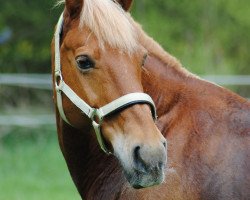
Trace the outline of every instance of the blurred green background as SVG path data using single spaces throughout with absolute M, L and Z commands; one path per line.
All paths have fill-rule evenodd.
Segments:
M 135 19 L 141 23 L 146 32 L 153 37 L 169 52 L 179 59 L 187 69 L 198 75 L 212 74 L 231 75 L 250 74 L 250 58 L 249 54 L 250 46 L 250 0 L 212 0 L 208 1 L 202 0 L 136 0 L 131 12 Z M 50 90 L 38 90 L 22 87 L 0 85 L 0 200 L 7 200 L 72 199 L 80 199 L 71 180 L 57 143 L 56 132 L 54 121 L 45 125 L 29 125 L 25 126 L 19 125 L 12 126 L 1 123 L 2 116 L 9 117 L 10 123 L 14 116 L 28 116 L 35 117 L 42 114 L 53 115 L 52 94 Z M 0 5 L 0 73 L 50 73 L 50 43 L 56 22 L 63 8 L 54 8 L 55 0 L 13 0 L 5 1 L 1 0 Z M 227 86 L 246 98 L 250 96 L 250 86 Z

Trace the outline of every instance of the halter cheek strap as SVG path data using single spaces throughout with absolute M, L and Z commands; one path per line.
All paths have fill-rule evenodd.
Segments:
M 101 131 L 101 127 L 104 117 L 121 111 L 121 110 L 131 106 L 135 104 L 147 104 L 150 106 L 153 119 L 156 120 L 157 116 L 156 113 L 156 109 L 154 103 L 152 99 L 148 94 L 142 93 L 131 93 L 123 96 L 111 102 L 100 108 L 94 108 L 89 105 L 82 99 L 64 82 L 61 70 L 60 55 L 60 35 L 62 31 L 63 21 L 63 13 L 58 22 L 55 34 L 55 69 L 54 74 L 56 95 L 57 97 L 57 107 L 61 117 L 64 121 L 70 124 L 64 112 L 62 101 L 62 93 L 64 93 L 75 106 L 79 108 L 82 112 L 92 120 L 92 124 L 99 144 L 101 148 L 105 153 L 109 154 L 111 153 L 107 148 L 104 142 Z

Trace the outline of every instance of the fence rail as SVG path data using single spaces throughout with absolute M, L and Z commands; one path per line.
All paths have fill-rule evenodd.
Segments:
M 210 81 L 220 85 L 250 85 L 250 75 L 203 75 L 205 76 L 200 76 L 204 79 L 208 81 Z
M 40 89 L 51 90 L 52 83 L 51 76 L 50 74 L 0 74 L 0 85 L 13 86 L 25 87 L 32 88 Z
M 46 125 L 55 124 L 55 116 L 51 114 L 47 114 L 41 115 L 41 114 L 39 115 L 9 115 L 1 116 L 0 114 L 0 126 L 21 126 L 30 127 L 34 127 L 42 125 Z
M 47 90 L 51 90 L 52 86 L 51 75 L 49 74 L 0 74 L 0 86 L 14 86 L 38 89 Z M 19 126 L 32 127 L 41 125 L 45 125 L 54 124 L 55 120 L 53 115 L 39 115 L 25 116 L 21 115 L 9 116 L 11 115 L 1 116 L 0 114 L 0 126 Z M 200 77 L 202 78 L 220 85 L 226 85 L 228 86 L 233 85 L 246 86 L 250 86 L 250 75 L 206 75 Z
M 31 88 L 46 89 L 50 90 L 52 85 L 51 76 L 50 74 L 0 74 L 0 85 L 15 86 L 26 87 Z M 220 85 L 250 85 L 250 75 L 204 75 L 200 77 L 206 80 L 213 82 Z

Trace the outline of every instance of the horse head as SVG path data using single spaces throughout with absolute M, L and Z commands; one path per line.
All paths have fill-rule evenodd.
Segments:
M 59 91 L 54 90 L 57 104 L 61 98 L 61 108 L 58 104 L 61 116 L 74 128 L 83 130 L 83 134 L 88 134 L 92 130 L 91 121 L 99 123 L 100 119 L 97 119 L 93 112 L 88 116 L 83 114 L 76 104 L 83 99 L 90 108 L 100 108 L 125 95 L 137 93 L 143 94 L 143 89 L 141 81 L 141 76 L 144 61 L 148 52 L 140 45 L 138 35 L 127 11 L 130 7 L 132 1 L 88 0 L 66 0 L 62 26 L 58 37 L 60 37 L 59 50 L 60 69 L 54 80 L 55 87 L 60 85 L 62 80 L 66 83 L 68 95 L 65 95 L 63 90 Z M 135 101 L 128 106 L 123 104 L 119 109 L 106 116 L 102 119 L 100 140 L 107 149 L 115 155 L 122 165 L 126 177 L 130 184 L 135 188 L 147 187 L 161 183 L 164 179 L 164 171 L 166 163 L 166 141 L 158 129 L 152 117 L 153 108 L 145 100 L 146 96 L 143 101 Z M 73 92 L 78 96 L 76 101 L 74 97 L 70 97 Z M 56 123 L 66 123 L 61 120 Z

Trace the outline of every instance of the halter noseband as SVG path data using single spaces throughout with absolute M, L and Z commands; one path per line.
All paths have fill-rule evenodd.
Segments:
M 89 105 L 83 100 L 64 82 L 61 70 L 60 55 L 60 36 L 62 31 L 63 23 L 63 13 L 59 19 L 56 29 L 55 34 L 55 69 L 54 73 L 55 87 L 57 98 L 57 107 L 61 117 L 64 121 L 71 125 L 66 116 L 63 109 L 62 100 L 62 92 L 70 99 L 73 104 L 77 107 L 87 116 L 92 120 L 92 124 L 99 144 L 101 148 L 105 153 L 110 154 L 112 153 L 107 149 L 101 133 L 101 127 L 104 117 L 120 111 L 126 108 L 135 104 L 147 104 L 150 106 L 153 119 L 156 120 L 157 117 L 155 105 L 152 99 L 148 94 L 142 93 L 131 93 L 123 96 L 111 102 L 100 108 L 94 108 Z

